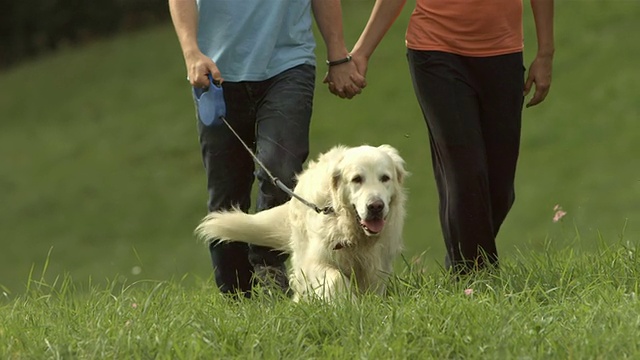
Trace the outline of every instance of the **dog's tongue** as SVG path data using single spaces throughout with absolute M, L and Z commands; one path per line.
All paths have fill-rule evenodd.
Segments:
M 383 219 L 374 219 L 372 220 L 363 220 L 362 222 L 371 232 L 375 233 L 379 233 L 383 228 L 385 223 Z

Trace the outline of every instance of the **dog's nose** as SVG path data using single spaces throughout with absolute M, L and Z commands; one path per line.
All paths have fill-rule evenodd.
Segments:
M 384 203 L 380 200 L 377 200 L 367 205 L 367 209 L 369 213 L 375 214 L 380 213 L 383 211 L 384 207 Z

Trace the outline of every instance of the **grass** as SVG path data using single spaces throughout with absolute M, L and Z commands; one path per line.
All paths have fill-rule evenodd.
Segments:
M 498 238 L 504 266 L 498 275 L 450 283 L 438 271 L 444 252 L 437 217 L 437 199 L 430 167 L 426 130 L 410 84 L 403 42 L 411 1 L 371 59 L 366 92 L 351 101 L 336 99 L 321 84 L 324 68 L 319 66 L 311 139 L 313 156 L 338 143 L 350 145 L 389 143 L 400 150 L 412 175 L 407 181 L 410 197 L 406 230 L 406 259 L 422 253 L 422 266 L 408 268 L 399 260 L 392 295 L 385 299 L 370 297 L 337 306 L 297 305 L 267 298 L 238 304 L 218 298 L 210 279 L 210 262 L 207 251 L 191 234 L 205 210 L 205 182 L 198 149 L 194 115 L 175 34 L 169 25 L 99 42 L 83 48 L 74 48 L 0 72 L 0 290 L 5 294 L 0 309 L 0 354 L 7 358 L 125 358 L 264 357 L 327 357 L 466 358 L 597 358 L 638 356 L 638 264 L 634 245 L 640 236 L 640 169 L 637 164 L 640 105 L 640 73 L 637 69 L 640 4 L 634 0 L 556 1 L 556 56 L 552 92 L 543 105 L 525 110 L 520 164 L 517 176 L 518 199 Z M 372 3 L 352 0 L 344 2 L 346 36 L 352 44 L 364 25 Z M 530 62 L 535 48 L 531 14 L 526 5 L 525 56 Z M 551 222 L 556 203 L 568 212 L 561 222 Z M 462 294 L 465 287 L 476 290 L 471 298 Z M 318 49 L 319 59 L 325 59 L 322 44 Z
M 72 48 L 0 73 L 0 237 L 4 246 L 0 256 L 0 283 L 13 294 L 22 292 L 31 266 L 40 271 L 50 249 L 49 274 L 70 273 L 76 281 L 107 279 L 117 274 L 132 279 L 165 279 L 190 272 L 205 277 L 211 272 L 206 248 L 196 243 L 191 231 L 205 212 L 205 182 L 198 149 L 193 108 L 184 74 L 184 67 L 173 29 L 168 25 L 79 48 Z M 640 149 L 637 141 L 640 89 L 640 74 L 634 61 L 640 56 L 640 47 L 630 46 L 639 29 L 640 6 L 634 1 L 557 1 L 557 48 L 553 88 L 545 104 L 524 111 L 523 142 L 517 180 L 518 199 L 499 236 L 499 249 L 505 257 L 514 253 L 515 245 L 540 251 L 548 241 L 554 250 L 563 244 L 563 233 L 578 228 L 582 239 L 571 246 L 589 250 L 598 240 L 619 241 L 623 227 L 626 239 L 637 240 L 640 233 L 639 221 L 640 171 L 635 160 Z M 311 157 L 340 142 L 348 145 L 390 143 L 401 151 L 412 174 L 407 183 L 410 195 L 406 232 L 406 256 L 424 252 L 431 261 L 441 261 L 444 253 L 437 216 L 437 198 L 431 172 L 426 130 L 412 90 L 404 54 L 403 37 L 411 7 L 409 3 L 372 58 L 368 75 L 369 86 L 362 95 L 350 101 L 335 98 L 320 84 L 325 67 L 319 66 L 311 139 Z M 353 43 L 364 25 L 371 3 L 360 1 L 344 1 L 346 39 Z M 529 62 L 534 51 L 532 16 L 526 6 L 526 56 Z M 556 203 L 568 212 L 562 224 L 551 221 Z M 324 46 L 318 46 L 318 58 L 323 59 Z
M 640 304 L 638 300 L 640 261 L 636 246 L 617 242 L 610 246 L 600 245 L 597 251 L 581 252 L 566 249 L 559 252 L 519 253 L 504 263 L 501 272 L 482 274 L 455 282 L 443 274 L 426 269 L 421 257 L 407 264 L 392 282 L 388 297 L 365 296 L 354 301 L 342 300 L 335 304 L 311 303 L 296 304 L 278 297 L 260 296 L 248 301 L 235 301 L 217 295 L 209 280 L 184 278 L 164 281 L 109 282 L 105 285 L 79 285 L 66 275 L 49 283 L 34 276 L 26 292 L 0 307 L 0 353 L 7 359 L 60 358 L 195 359 L 201 358 L 286 359 L 379 359 L 568 359 L 637 358 L 640 354 Z

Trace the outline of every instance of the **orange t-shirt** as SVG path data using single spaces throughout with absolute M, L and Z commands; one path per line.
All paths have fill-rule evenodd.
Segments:
M 522 12 L 523 8 L 522 0 L 417 0 L 415 9 L 411 15 L 406 35 L 406 44 L 408 48 L 416 50 L 433 50 L 449 52 L 461 55 L 479 57 L 500 55 L 522 51 L 523 47 Z

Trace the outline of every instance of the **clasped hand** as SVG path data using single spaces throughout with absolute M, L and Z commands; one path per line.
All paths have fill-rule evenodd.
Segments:
M 337 65 L 330 66 L 328 71 L 324 78 L 323 83 L 327 84 L 330 92 L 339 97 L 345 99 L 351 99 L 362 92 L 362 91 L 367 85 L 365 77 L 366 73 L 366 66 L 359 59 L 353 58 L 351 61 Z

